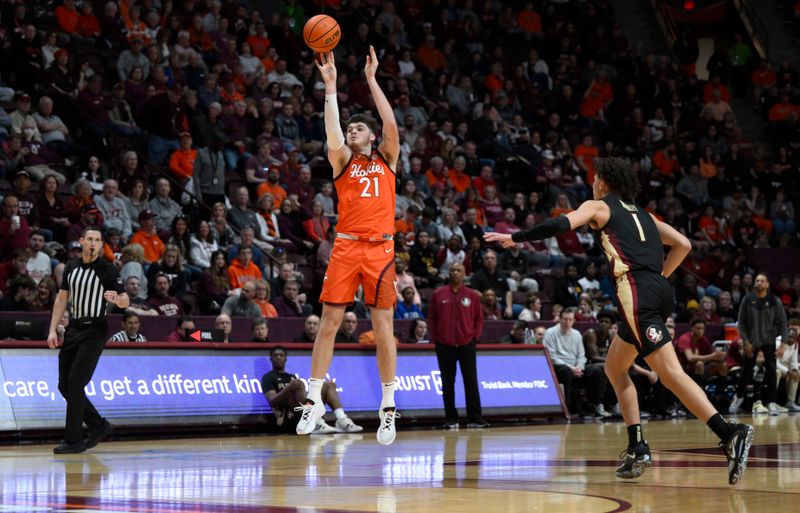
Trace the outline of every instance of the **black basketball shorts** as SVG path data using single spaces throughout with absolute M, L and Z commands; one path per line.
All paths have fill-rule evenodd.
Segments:
M 616 290 L 618 306 L 622 320 L 619 326 L 619 336 L 626 342 L 635 346 L 642 357 L 647 356 L 672 340 L 666 327 L 665 322 L 666 318 L 671 315 L 673 306 L 673 293 L 672 288 L 667 279 L 658 273 L 642 271 L 625 273 L 616 280 Z

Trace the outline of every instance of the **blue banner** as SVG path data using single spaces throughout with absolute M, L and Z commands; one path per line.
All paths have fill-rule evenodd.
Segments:
M 235 423 L 260 422 L 270 409 L 261 389 L 260 379 L 271 367 L 266 352 L 250 351 L 110 349 L 105 352 L 85 393 L 101 413 L 119 425 Z M 63 423 L 66 405 L 57 388 L 57 352 L 44 349 L 2 349 L 0 353 L 0 430 L 60 427 Z M 482 404 L 486 413 L 556 413 L 562 411 L 557 389 L 543 351 L 478 351 L 478 378 Z M 434 351 L 398 352 L 396 395 L 397 409 L 416 416 L 442 416 L 441 379 Z M 336 385 L 346 411 L 356 418 L 361 414 L 374 416 L 381 401 L 380 382 L 374 353 L 344 352 L 335 355 L 328 376 Z M 286 370 L 303 380 L 309 375 L 311 363 L 310 351 L 289 351 Z M 459 374 L 456 384 L 456 401 L 459 408 L 464 406 L 463 385 Z

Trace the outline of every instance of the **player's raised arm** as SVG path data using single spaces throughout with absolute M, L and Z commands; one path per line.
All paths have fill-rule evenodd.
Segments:
M 376 74 L 378 63 L 377 57 L 373 46 L 370 46 L 369 54 L 366 59 L 365 72 L 368 84 L 382 123 L 382 141 L 379 147 L 380 152 L 386 160 L 387 164 L 394 170 L 399 156 L 399 134 L 396 119 L 390 103 L 381 89 L 376 78 Z
M 668 277 L 678 268 L 691 250 L 691 241 L 671 226 L 659 220 L 651 214 L 656 226 L 663 244 L 669 246 L 670 250 L 664 263 L 662 275 Z
M 549 218 L 528 230 L 517 232 L 511 235 L 490 232 L 484 234 L 484 239 L 488 242 L 496 242 L 506 247 L 511 247 L 518 242 L 542 240 L 580 227 L 586 224 L 590 224 L 594 228 L 602 227 L 608 221 L 609 215 L 608 206 L 602 201 L 590 200 L 585 202 L 576 210 L 562 216 Z
M 325 96 L 324 119 L 328 149 L 328 157 L 333 169 L 333 178 L 339 175 L 351 156 L 351 150 L 346 146 L 340 120 L 336 89 L 337 73 L 333 52 L 319 54 L 319 60 L 314 60 L 325 85 Z

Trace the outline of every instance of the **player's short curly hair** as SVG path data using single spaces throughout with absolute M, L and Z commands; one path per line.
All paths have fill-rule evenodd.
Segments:
M 359 123 L 364 123 L 369 129 L 373 134 L 377 134 L 378 127 L 378 123 L 373 117 L 362 114 L 355 114 L 348 119 L 345 124 L 345 129 L 352 124 Z
M 621 158 L 614 157 L 596 159 L 595 168 L 596 173 L 609 187 L 613 192 L 618 194 L 624 200 L 630 202 L 634 202 L 639 192 L 640 184 L 637 176 L 629 162 Z

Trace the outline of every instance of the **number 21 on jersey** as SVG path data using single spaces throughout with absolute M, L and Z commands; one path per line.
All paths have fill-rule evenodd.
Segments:
M 363 189 L 360 195 L 361 198 L 379 197 L 379 177 L 374 177 L 371 179 L 367 177 L 361 177 L 359 180 L 359 184 L 363 184 Z

